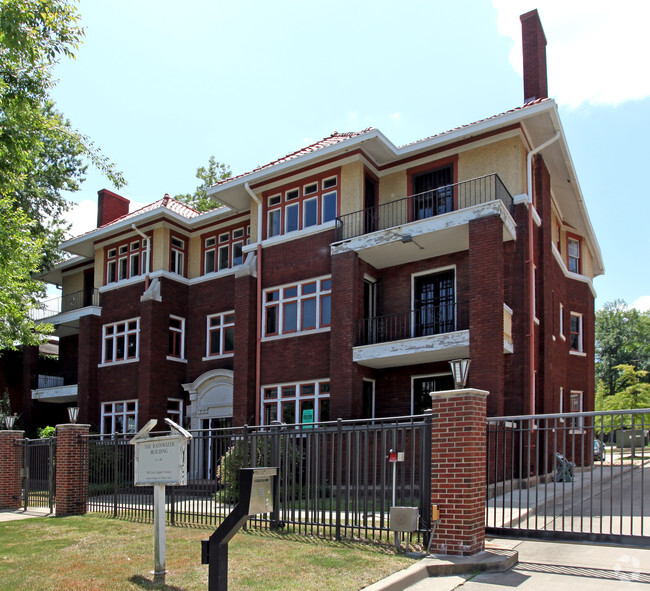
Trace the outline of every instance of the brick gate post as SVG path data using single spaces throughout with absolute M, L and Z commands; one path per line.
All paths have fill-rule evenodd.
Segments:
M 81 515 L 86 514 L 88 497 L 88 440 L 82 436 L 89 434 L 89 425 L 69 424 L 63 424 L 56 427 L 57 442 L 56 447 L 56 516 Z
M 24 431 L 2 430 L 0 433 L 0 509 L 15 509 L 20 508 L 21 504 L 22 481 L 21 480 L 21 470 L 23 466 L 23 448 L 16 443 L 24 438 Z
M 487 391 L 469 388 L 431 393 L 432 407 L 431 502 L 439 507 L 440 521 L 434 534 L 431 546 L 433 553 L 470 556 L 484 550 L 485 527 L 486 463 L 486 407 Z

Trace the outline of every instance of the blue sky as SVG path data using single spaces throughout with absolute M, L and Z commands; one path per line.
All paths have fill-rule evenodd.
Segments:
M 170 194 L 190 192 L 196 187 L 195 170 L 212 156 L 230 165 L 234 174 L 245 172 L 331 133 L 377 127 L 396 144 L 406 143 L 519 106 L 523 102 L 519 14 L 538 7 L 548 42 L 549 95 L 556 99 L 583 193 L 604 258 L 606 274 L 595 281 L 598 308 L 617 297 L 644 309 L 650 307 L 650 245 L 646 139 L 650 134 L 650 39 L 642 27 L 650 18 L 650 2 L 631 0 L 616 4 L 598 0 L 455 0 L 408 0 L 398 3 L 381 0 L 275 1 L 171 0 L 82 0 L 78 3 L 87 36 L 74 61 L 66 60 L 57 67 L 58 84 L 53 93 L 57 105 L 78 129 L 90 136 L 124 173 L 129 185 L 118 192 L 133 201 L 132 209 Z M 95 227 L 97 189 L 113 187 L 99 173 L 91 171 L 81 190 L 71 198 L 79 204 L 70 215 L 74 234 Z

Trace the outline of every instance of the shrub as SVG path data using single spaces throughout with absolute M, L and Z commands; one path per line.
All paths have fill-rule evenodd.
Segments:
M 39 439 L 44 439 L 54 437 L 56 434 L 56 428 L 52 426 L 45 426 L 47 427 L 39 428 L 37 430 L 37 434 Z

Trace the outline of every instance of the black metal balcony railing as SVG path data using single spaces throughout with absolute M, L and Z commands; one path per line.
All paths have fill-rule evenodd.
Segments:
M 62 313 L 76 310 L 90 306 L 99 306 L 99 291 L 95 289 L 91 291 L 83 290 L 71 293 L 42 302 L 39 308 L 36 308 L 31 311 L 31 316 L 33 320 L 42 320 Z
M 337 217 L 336 234 L 336 241 L 345 240 L 376 231 L 399 226 L 411 222 L 497 200 L 501 200 L 511 214 L 513 210 L 513 198 L 497 174 L 493 174 L 446 186 L 341 216 Z
M 469 307 L 467 303 L 462 303 L 450 303 L 437 306 L 428 306 L 417 309 L 399 313 L 363 319 L 357 322 L 356 346 L 361 346 L 447 333 L 469 329 Z

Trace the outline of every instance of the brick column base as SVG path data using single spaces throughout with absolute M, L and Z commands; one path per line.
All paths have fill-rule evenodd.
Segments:
M 87 512 L 88 490 L 88 440 L 82 436 L 89 434 L 89 425 L 63 424 L 56 427 L 57 442 L 56 461 L 56 516 L 81 515 Z
M 21 470 L 23 466 L 23 448 L 16 443 L 24 438 L 24 431 L 4 430 L 0 432 L 0 509 L 15 509 L 20 508 L 21 504 L 22 483 L 21 478 Z
M 474 389 L 463 389 L 431 393 L 432 405 L 431 503 L 439 506 L 440 520 L 431 545 L 433 553 L 469 556 L 484 550 L 485 526 L 486 452 L 486 401 L 488 392 Z

